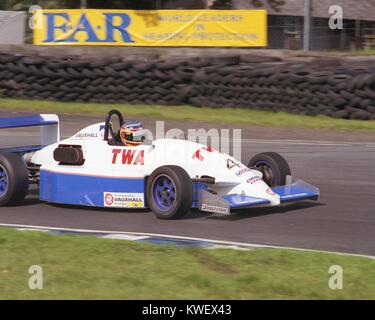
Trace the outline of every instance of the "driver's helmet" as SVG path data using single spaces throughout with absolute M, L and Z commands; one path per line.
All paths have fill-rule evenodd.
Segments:
M 120 137 L 123 144 L 129 146 L 136 146 L 141 144 L 145 141 L 146 137 L 146 133 L 144 128 L 141 122 L 137 120 L 125 120 L 122 125 L 120 129 Z

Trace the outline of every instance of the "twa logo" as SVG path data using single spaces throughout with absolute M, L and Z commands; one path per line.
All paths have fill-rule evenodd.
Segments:
M 121 163 L 124 165 L 144 165 L 144 150 L 140 150 L 120 149 L 112 149 L 112 156 L 113 154 L 112 160 L 112 164 Z
M 217 151 L 213 148 L 208 146 L 207 147 L 203 147 L 199 149 L 195 152 L 194 153 L 192 157 L 192 159 L 197 159 L 201 161 L 205 160 L 204 159 L 204 158 L 201 153 L 202 153 L 202 151 L 212 152 Z

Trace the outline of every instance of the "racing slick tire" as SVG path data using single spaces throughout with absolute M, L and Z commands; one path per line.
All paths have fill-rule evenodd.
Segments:
M 178 166 L 174 166 L 163 166 L 156 169 L 148 179 L 147 183 L 146 194 L 148 205 L 157 217 L 161 219 L 176 219 L 185 215 L 191 207 L 193 198 L 193 193 L 192 182 L 189 176 L 185 170 Z
M 291 171 L 289 166 L 287 162 L 280 154 L 273 152 L 266 152 L 258 154 L 251 158 L 248 164 L 248 168 L 253 168 L 262 172 L 263 174 L 263 180 L 271 187 L 282 185 L 286 185 L 286 179 L 288 175 L 291 175 Z
M 8 153 L 0 153 L 0 206 L 14 205 L 22 201 L 25 197 L 27 193 L 29 184 L 28 175 L 28 171 L 26 165 L 19 155 Z

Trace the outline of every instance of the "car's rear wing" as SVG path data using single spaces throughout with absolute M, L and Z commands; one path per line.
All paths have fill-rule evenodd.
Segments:
M 7 148 L 0 148 L 0 152 L 25 153 L 35 151 L 40 149 L 46 146 L 60 141 L 60 136 L 59 119 L 57 115 L 53 114 L 40 114 L 36 115 L 17 117 L 12 117 L 0 118 L 0 129 L 12 128 L 29 127 L 40 126 L 40 145 L 22 146 Z

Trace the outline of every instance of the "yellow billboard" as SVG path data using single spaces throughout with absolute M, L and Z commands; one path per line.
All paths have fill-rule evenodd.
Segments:
M 58 10 L 35 10 L 34 15 L 34 44 L 39 45 L 105 45 L 128 46 L 219 46 L 242 47 L 262 47 L 267 45 L 267 17 L 266 10 L 155 10 L 151 11 L 123 10 L 106 10 L 86 9 L 68 10 L 60 9 Z

